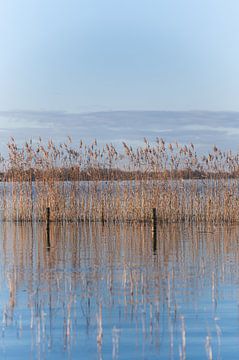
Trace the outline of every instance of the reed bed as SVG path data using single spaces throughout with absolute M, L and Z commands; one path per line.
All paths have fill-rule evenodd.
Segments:
M 239 221 L 239 154 L 228 151 L 224 152 L 214 146 L 211 152 L 205 155 L 198 155 L 193 144 L 188 145 L 166 144 L 164 140 L 158 138 L 151 144 L 146 138 L 143 145 L 135 148 L 125 143 L 117 148 L 110 143 L 100 147 L 95 140 L 91 145 L 86 145 L 81 141 L 74 145 L 69 137 L 65 143 L 56 144 L 50 139 L 46 144 L 40 139 L 36 142 L 29 141 L 20 147 L 12 137 L 8 145 L 8 155 L 0 158 L 2 183 L 0 183 L 2 220 L 9 221 L 46 221 L 46 207 L 51 209 L 50 220 L 58 222 L 80 221 L 103 222 L 150 222 L 152 215 L 152 208 L 156 208 L 158 222 L 205 222 L 220 223 L 227 222 L 231 223 Z

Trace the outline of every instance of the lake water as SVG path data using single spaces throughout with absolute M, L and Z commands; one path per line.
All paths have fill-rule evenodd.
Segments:
M 169 225 L 159 226 L 155 238 L 149 225 L 119 225 L 83 224 L 51 225 L 50 249 L 47 242 L 45 224 L 25 225 L 2 223 L 0 227 L 0 359 L 208 359 L 238 359 L 239 349 L 239 226 L 203 226 Z

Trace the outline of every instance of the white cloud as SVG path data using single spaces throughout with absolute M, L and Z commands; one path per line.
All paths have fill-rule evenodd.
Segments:
M 184 128 L 185 130 L 190 131 L 190 130 L 197 131 L 206 131 L 219 132 L 224 133 L 229 136 L 239 135 L 239 125 L 238 123 L 238 127 L 232 127 L 218 126 L 218 127 L 206 125 L 193 124 L 191 125 L 185 125 Z
M 87 143 L 92 142 L 95 138 L 102 144 L 111 142 L 117 144 L 124 141 L 135 146 L 143 143 L 144 136 L 152 143 L 157 136 L 162 137 L 168 142 L 172 142 L 176 141 L 183 144 L 187 144 L 191 142 L 197 145 L 198 152 L 210 150 L 213 144 L 217 144 L 220 148 L 227 149 L 238 150 L 237 136 L 239 135 L 239 113 L 227 112 L 192 112 L 148 111 L 126 111 L 85 113 L 75 114 L 63 112 L 46 112 L 11 111 L 7 112 L 0 112 L 0 129 L 1 139 L 0 152 L 4 152 L 6 147 L 2 144 L 6 144 L 12 135 L 18 143 L 31 139 L 35 140 L 40 136 L 46 141 L 50 138 L 57 142 L 64 142 L 69 134 L 77 145 L 81 139 Z
M 43 124 L 42 122 L 32 119 L 23 119 L 25 118 L 11 116 L 9 117 L 5 115 L 0 115 L 0 129 L 19 129 L 23 128 L 34 129 L 43 128 L 48 129 L 46 128 L 51 128 L 54 126 L 53 124 L 49 122 L 49 123 L 44 122 Z

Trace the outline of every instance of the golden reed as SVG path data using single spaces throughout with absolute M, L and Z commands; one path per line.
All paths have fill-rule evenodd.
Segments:
M 230 151 L 222 152 L 215 145 L 210 153 L 203 156 L 197 154 L 193 144 L 181 146 L 177 143 L 167 145 L 163 139 L 157 139 L 152 145 L 146 138 L 143 145 L 135 148 L 123 142 L 121 150 L 110 144 L 99 146 L 96 140 L 91 144 L 87 145 L 80 141 L 78 145 L 72 143 L 70 137 L 64 144 L 56 144 L 51 140 L 46 144 L 40 139 L 36 142 L 29 141 L 19 147 L 12 137 L 8 145 L 8 154 L 5 158 L 1 157 L 1 182 L 0 186 L 2 219 L 8 221 L 46 221 L 46 207 L 51 209 L 51 221 L 64 222 L 69 221 L 134 222 L 144 222 L 151 221 L 152 208 L 156 208 L 158 222 L 209 222 L 218 223 L 239 221 L 239 154 L 234 154 Z

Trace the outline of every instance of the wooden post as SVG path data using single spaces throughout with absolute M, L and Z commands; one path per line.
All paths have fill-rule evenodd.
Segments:
M 50 247 L 50 207 L 47 207 L 46 211 L 47 209 L 47 246 L 49 250 Z
M 156 208 L 153 208 L 152 211 L 152 227 L 153 243 L 153 249 L 155 253 L 157 249 L 157 217 Z
M 156 228 L 157 226 L 157 221 L 156 208 L 153 208 L 152 211 L 152 216 L 153 224 L 153 228 Z
M 104 212 L 104 206 L 102 201 L 101 210 L 101 221 L 104 226 L 105 221 Z

